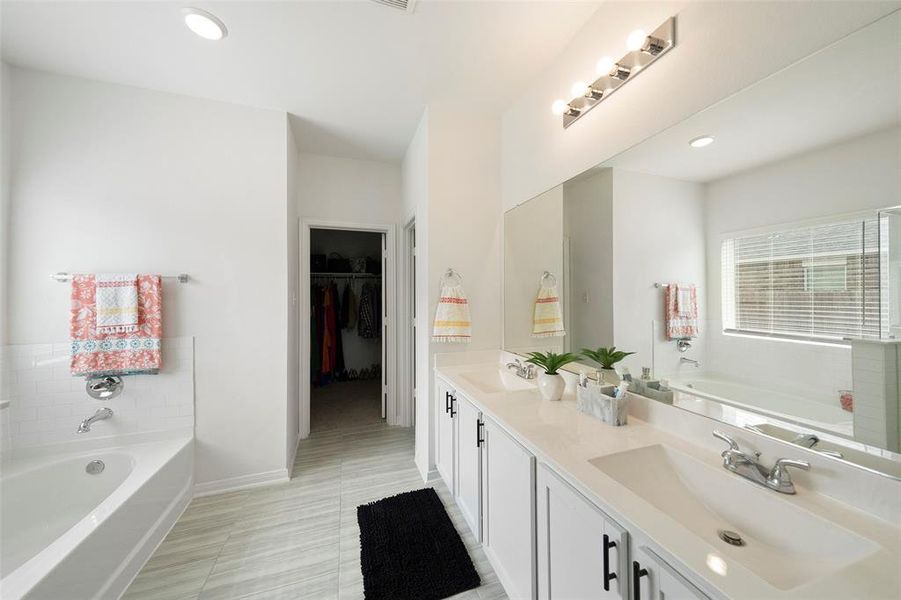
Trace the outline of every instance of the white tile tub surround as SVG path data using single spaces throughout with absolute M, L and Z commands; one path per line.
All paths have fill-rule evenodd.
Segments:
M 0 370 L 2 374 L 4 399 L 9 398 L 9 407 L 0 411 L 3 450 L 16 450 L 58 443 L 167 430 L 192 430 L 194 425 L 194 337 L 164 338 L 162 343 L 163 367 L 159 375 L 141 375 L 124 377 L 125 386 L 121 395 L 107 402 L 92 399 L 85 392 L 85 378 L 72 376 L 69 371 L 69 343 L 14 345 L 0 348 Z M 79 423 L 102 407 L 110 407 L 115 413 L 111 419 L 94 423 L 90 432 L 82 434 L 75 433 Z

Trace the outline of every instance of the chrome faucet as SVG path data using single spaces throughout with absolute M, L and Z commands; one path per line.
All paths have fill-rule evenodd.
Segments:
M 772 469 L 767 469 L 759 463 L 760 452 L 755 452 L 752 456 L 742 451 L 735 440 L 720 431 L 714 430 L 713 435 L 727 443 L 730 447 L 722 452 L 723 466 L 726 469 L 758 484 L 778 492 L 788 494 L 795 494 L 796 492 L 787 467 L 794 467 L 809 470 L 810 466 L 806 461 L 784 458 L 778 459 Z
M 77 433 L 85 433 L 91 431 L 91 425 L 97 421 L 104 420 L 111 418 L 114 414 L 112 410 L 108 408 L 101 408 L 96 411 L 94 415 L 83 420 L 80 424 L 77 430 Z
M 515 362 L 507 363 L 506 368 L 509 370 L 513 370 L 517 376 L 526 379 L 533 379 L 536 377 L 535 366 L 532 364 L 525 364 L 519 359 L 514 359 Z
M 698 360 L 688 358 L 683 356 L 684 357 L 680 357 L 680 364 L 690 364 L 699 369 L 700 365 L 700 364 Z

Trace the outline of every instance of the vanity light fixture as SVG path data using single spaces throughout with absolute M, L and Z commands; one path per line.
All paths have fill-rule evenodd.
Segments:
M 556 100 L 552 106 L 553 114 L 562 117 L 563 127 L 567 128 L 624 84 L 633 79 L 642 71 L 675 46 L 675 17 L 671 17 L 649 34 L 641 29 L 634 30 L 627 36 L 626 45 L 629 52 L 618 60 L 608 56 L 601 57 L 596 64 L 596 79 L 589 84 L 578 80 L 570 90 L 572 99 L 568 102 L 564 100 Z
M 182 11 L 185 23 L 188 28 L 197 35 L 208 40 L 217 41 L 226 37 L 228 33 L 226 26 L 218 17 L 204 10 L 196 8 L 184 8 Z
M 693 148 L 702 148 L 707 146 L 713 143 L 714 139 L 711 135 L 703 135 L 692 139 L 689 141 L 689 145 Z

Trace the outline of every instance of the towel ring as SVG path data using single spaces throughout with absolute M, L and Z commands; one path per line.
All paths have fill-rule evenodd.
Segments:
M 453 268 L 449 267 L 444 274 L 443 279 L 445 282 L 452 281 L 456 283 L 456 285 L 461 285 L 463 280 L 462 275 L 455 271 Z
M 544 271 L 539 281 L 540 284 L 544 283 L 546 279 L 551 281 L 551 285 L 556 286 L 557 284 L 557 279 L 555 275 L 549 271 Z

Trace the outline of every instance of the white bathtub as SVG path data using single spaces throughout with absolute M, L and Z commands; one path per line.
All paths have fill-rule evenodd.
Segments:
M 190 435 L 162 438 L 147 435 L 137 438 L 140 443 L 94 449 L 97 443 L 70 445 L 60 448 L 65 453 L 39 456 L 18 457 L 3 463 L 0 488 L 0 596 L 5 600 L 19 599 L 75 600 L 119 597 L 189 501 L 193 479 L 193 443 Z M 106 468 L 99 474 L 88 474 L 85 467 L 93 460 L 101 460 Z
M 849 437 L 853 435 L 853 414 L 842 410 L 836 397 L 834 403 L 806 396 L 802 393 L 775 388 L 764 381 L 754 385 L 715 374 L 704 374 L 671 380 L 670 387 L 677 392 L 674 404 L 693 411 L 717 417 L 711 413 L 721 409 L 714 405 L 706 405 L 708 400 L 756 413 Z

